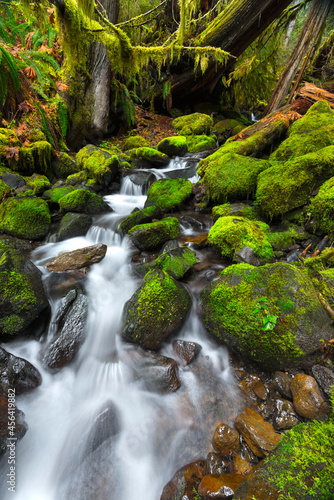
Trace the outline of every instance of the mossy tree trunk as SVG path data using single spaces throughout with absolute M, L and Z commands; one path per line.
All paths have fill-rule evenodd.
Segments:
M 269 103 L 265 111 L 265 115 L 275 111 L 281 106 L 289 92 L 293 81 L 300 66 L 302 64 L 300 71 L 293 89 L 291 93 L 291 98 L 294 91 L 297 87 L 305 70 L 308 61 L 309 61 L 321 33 L 330 9 L 334 0 L 313 0 L 309 13 L 296 45 L 285 67 L 275 88 Z M 304 61 L 302 65 L 303 58 Z

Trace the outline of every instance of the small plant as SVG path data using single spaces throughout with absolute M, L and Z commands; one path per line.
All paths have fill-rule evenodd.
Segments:
M 270 331 L 274 329 L 278 319 L 278 316 L 269 313 L 267 309 L 266 302 L 267 298 L 260 298 L 262 299 L 257 299 L 258 305 L 253 311 L 253 314 L 257 314 L 261 312 L 261 311 L 266 315 L 262 318 L 263 324 L 260 330 L 266 331 Z

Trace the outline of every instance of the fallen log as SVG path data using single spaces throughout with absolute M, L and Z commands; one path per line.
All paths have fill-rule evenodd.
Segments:
M 334 94 L 329 92 L 314 85 L 306 81 L 303 86 L 296 91 L 295 99 L 299 98 L 303 98 L 308 100 L 312 103 L 322 100 L 324 100 L 334 109 Z

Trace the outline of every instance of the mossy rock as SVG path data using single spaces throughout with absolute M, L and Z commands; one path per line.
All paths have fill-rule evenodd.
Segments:
M 313 190 L 321 186 L 327 180 L 334 175 L 334 146 L 329 146 L 315 153 L 311 153 L 272 167 L 259 174 L 256 195 L 256 202 L 259 209 L 262 214 L 271 219 L 284 214 L 307 203 Z
M 214 124 L 213 118 L 207 114 L 199 113 L 195 113 L 183 116 L 173 119 L 172 126 L 182 135 L 188 136 L 189 135 L 201 135 L 203 134 L 208 135 L 210 134 Z
M 77 213 L 92 214 L 97 214 L 111 211 L 109 205 L 98 195 L 87 190 L 83 189 L 77 189 L 60 198 L 58 202 L 59 204 L 61 213 L 73 212 Z
M 51 222 L 51 218 L 47 203 L 43 200 L 38 198 L 7 198 L 0 205 L 0 231 L 4 233 L 18 238 L 32 240 L 40 240 L 46 237 L 50 229 Z
M 234 135 L 238 133 L 246 127 L 246 125 L 234 119 L 225 119 L 216 123 L 214 127 L 214 132 L 217 134 L 222 134 L 227 131 L 231 131 L 231 135 Z
M 227 203 L 220 205 L 218 205 L 212 208 L 212 213 L 213 221 L 215 222 L 221 217 L 234 216 L 238 216 L 243 217 L 250 220 L 257 220 L 259 217 L 256 211 L 256 208 L 250 205 L 243 203 L 237 203 L 229 204 L 231 203 Z
M 232 108 L 224 108 L 221 112 L 222 115 L 227 119 L 235 120 L 245 125 L 245 126 L 249 126 L 253 123 L 249 120 L 242 114 L 236 109 Z
M 311 500 L 329 500 L 334 498 L 334 485 L 333 480 L 334 468 L 333 461 L 334 423 L 332 418 L 325 422 L 316 421 L 300 424 L 284 434 L 283 438 L 275 449 L 260 464 L 253 473 L 248 475 L 235 492 L 234 496 L 235 500 L 248 500 L 253 497 L 259 500 Z
M 228 153 L 214 161 L 212 161 L 206 170 L 202 181 L 210 198 L 217 203 L 233 202 L 239 200 L 252 198 L 256 190 L 257 180 L 259 174 L 272 166 L 268 161 L 249 157 L 245 157 L 238 154 Z
M 119 177 L 120 167 L 118 157 L 104 150 L 92 145 L 87 145 L 76 154 L 76 161 L 78 165 L 78 170 L 86 172 L 88 180 L 92 180 L 94 182 L 99 184 L 103 187 L 108 187 L 113 181 Z
M 182 279 L 187 272 L 196 264 L 196 254 L 190 249 L 186 247 L 178 247 L 163 253 L 156 259 L 151 262 L 136 266 L 135 270 L 139 275 L 144 275 L 151 269 L 162 269 L 175 279 Z
M 128 233 L 130 229 L 137 225 L 149 223 L 154 219 L 158 219 L 162 217 L 163 213 L 160 208 L 154 206 L 150 206 L 140 210 L 138 210 L 131 214 L 122 221 L 119 226 L 121 233 L 124 235 Z
M 66 180 L 66 185 L 75 187 L 76 185 L 77 189 L 80 186 L 86 186 L 86 185 L 89 180 L 89 176 L 87 172 L 88 171 L 83 170 L 73 174 L 69 175 Z
M 208 330 L 213 336 L 229 345 L 244 357 L 259 364 L 262 369 L 270 371 L 294 367 L 309 368 L 321 359 L 320 347 L 322 338 L 328 340 L 334 336 L 331 319 L 319 300 L 311 279 L 303 271 L 288 263 L 275 263 L 258 267 L 242 264 L 232 265 L 222 272 L 220 278 L 205 288 L 201 294 L 201 307 L 203 319 Z
M 144 138 L 140 136 L 136 135 L 137 136 L 131 136 L 126 139 L 124 143 L 123 150 L 123 151 L 127 151 L 131 149 L 135 149 L 141 147 L 149 147 L 149 145 L 148 141 Z
M 42 198 L 51 203 L 51 204 L 55 204 L 58 205 L 59 203 L 60 198 L 74 191 L 75 191 L 75 187 L 68 185 L 62 186 L 57 186 L 47 190 L 44 192 Z
M 223 257 L 226 257 L 234 260 L 236 252 L 246 246 L 252 248 L 256 257 L 262 261 L 268 261 L 274 257 L 274 253 L 268 237 L 269 226 L 263 222 L 259 221 L 252 221 L 242 217 L 228 216 L 226 217 L 220 217 L 215 223 L 209 232 L 208 237 L 208 242 L 213 245 L 218 247 Z
M 60 152 L 59 157 L 53 161 L 51 166 L 56 178 L 61 179 L 66 179 L 70 175 L 77 173 L 80 169 L 76 161 L 70 156 L 64 152 Z
M 48 301 L 44 291 L 41 277 L 41 273 L 33 263 L 20 252 L 3 244 L 0 244 L 0 335 L 9 336 L 20 335 L 37 317 L 48 305 Z
M 141 250 L 153 250 L 159 248 L 167 241 L 178 237 L 180 233 L 180 227 L 178 219 L 171 216 L 160 221 L 134 226 L 128 233 L 133 243 Z
M 281 225 L 270 230 L 268 234 L 268 238 L 270 243 L 275 251 L 280 251 L 289 247 L 293 245 L 298 241 L 299 242 L 304 241 L 310 238 L 310 234 L 305 231 L 302 227 L 290 224 L 286 224 Z
M 192 301 L 190 295 L 183 285 L 174 280 L 169 274 L 161 270 L 152 270 L 147 273 L 145 277 L 142 285 L 126 303 L 124 307 L 122 321 L 122 335 L 125 340 L 138 344 L 145 349 L 156 350 L 167 337 L 173 333 L 177 332 L 183 324 L 187 316 L 191 306 Z
M 312 216 L 316 224 L 317 229 L 321 229 L 322 231 L 330 236 L 331 240 L 334 238 L 334 177 L 332 177 L 323 184 L 320 189 L 318 193 L 312 201 L 308 209 Z
M 158 151 L 162 152 L 170 157 L 179 156 L 183 156 L 188 151 L 187 140 L 186 136 L 171 136 L 173 137 L 168 137 L 160 141 L 157 146 Z
M 0 200 L 4 199 L 5 196 L 10 193 L 11 189 L 9 186 L 0 179 Z
M 74 213 L 69 212 L 63 216 L 58 233 L 57 232 L 56 239 L 58 241 L 63 241 L 67 239 L 81 236 L 85 236 L 92 224 L 92 217 L 86 214 L 82 214 Z
M 304 263 L 305 267 L 311 271 L 311 272 L 315 272 L 319 273 L 324 270 L 330 268 L 334 268 L 334 248 L 325 248 L 319 256 L 312 257 L 305 259 Z
M 54 176 L 51 165 L 54 155 L 53 149 L 50 143 L 46 141 L 38 141 L 26 146 L 19 147 L 19 160 L 14 160 L 16 158 L 8 159 L 9 166 L 13 171 L 21 173 L 23 175 L 28 176 L 37 173 L 47 176 L 51 181 Z
M 217 147 L 216 140 L 217 142 L 217 137 L 215 136 L 201 135 L 194 135 L 190 136 L 187 136 L 187 144 L 189 153 L 196 153 L 204 151 L 208 151 L 216 148 Z
M 169 157 L 165 154 L 155 149 L 148 147 L 141 147 L 129 150 L 127 153 L 128 158 L 131 163 L 132 167 L 137 168 L 153 168 L 151 167 L 160 168 L 165 167 L 170 161 Z
M 46 176 L 39 174 L 33 174 L 33 175 L 27 178 L 27 176 L 25 179 L 27 186 L 30 187 L 34 195 L 39 196 L 41 196 L 44 192 L 50 188 L 51 184 L 49 180 Z
M 147 199 L 145 203 L 145 208 L 154 205 L 159 208 L 165 213 L 170 212 L 176 209 L 189 198 L 192 192 L 192 185 L 190 181 L 185 179 L 161 179 L 153 182 L 148 190 Z

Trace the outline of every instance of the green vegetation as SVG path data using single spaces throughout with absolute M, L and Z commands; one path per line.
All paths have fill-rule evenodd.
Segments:
M 169 217 L 160 221 L 138 225 L 131 228 L 128 233 L 131 239 L 140 250 L 152 250 L 160 247 L 167 241 L 178 237 L 180 233 L 180 227 L 178 219 L 173 217 Z
M 173 137 L 168 137 L 160 141 L 157 146 L 158 151 L 168 155 L 170 157 L 177 156 L 181 156 L 185 154 L 188 150 L 187 139 L 185 136 L 171 136 Z
M 154 261 L 140 265 L 136 267 L 136 271 L 140 274 L 146 274 L 150 269 L 154 269 L 158 268 L 166 272 L 175 279 L 182 279 L 186 273 L 196 262 L 196 255 L 191 249 L 184 247 L 180 248 L 177 248 L 162 254 L 156 259 Z
M 196 153 L 209 150 L 214 149 L 217 147 L 216 140 L 217 142 L 217 137 L 214 135 L 210 136 L 206 135 L 189 135 L 186 140 L 189 153 Z
M 119 227 L 123 235 L 128 233 L 130 229 L 137 225 L 148 223 L 152 221 L 153 219 L 157 219 L 162 217 L 163 213 L 160 208 L 159 208 L 154 205 L 143 209 L 138 210 L 131 214 L 127 217 L 120 223 Z
M 334 177 L 332 177 L 322 185 L 317 195 L 312 200 L 308 209 L 310 213 L 316 224 L 316 227 L 324 232 L 329 235 L 332 241 L 334 234 L 334 226 L 333 222 L 334 210 Z
M 249 205 L 241 203 L 236 203 L 232 204 L 226 203 L 226 204 L 214 206 L 212 209 L 212 214 L 214 223 L 219 217 L 234 216 L 238 216 L 243 217 L 250 220 L 257 220 L 258 218 L 255 208 Z
M 60 208 L 61 213 L 72 212 L 90 214 L 96 214 L 110 211 L 109 207 L 100 196 L 96 194 L 84 189 L 76 189 L 68 194 L 61 197 L 58 201 Z
M 148 147 L 149 145 L 147 141 L 147 140 L 140 136 L 135 135 L 137 136 L 131 136 L 126 139 L 124 143 L 123 150 L 123 151 L 127 151 L 132 149 L 136 149 L 142 147 Z
M 193 113 L 193 114 L 182 116 L 174 119 L 172 124 L 175 129 L 183 136 L 196 135 L 209 135 L 213 127 L 214 123 L 212 117 L 205 114 L 197 113 Z
M 36 198 L 8 198 L 0 204 L 0 231 L 7 234 L 20 238 L 32 240 L 39 240 L 45 238 L 49 231 L 51 222 L 51 218 L 47 204 L 44 200 Z
M 147 199 L 145 203 L 145 208 L 154 205 L 159 208 L 165 213 L 170 212 L 176 209 L 189 198 L 192 192 L 192 185 L 189 180 L 179 179 L 161 179 L 154 182 L 150 187 L 147 194 Z

